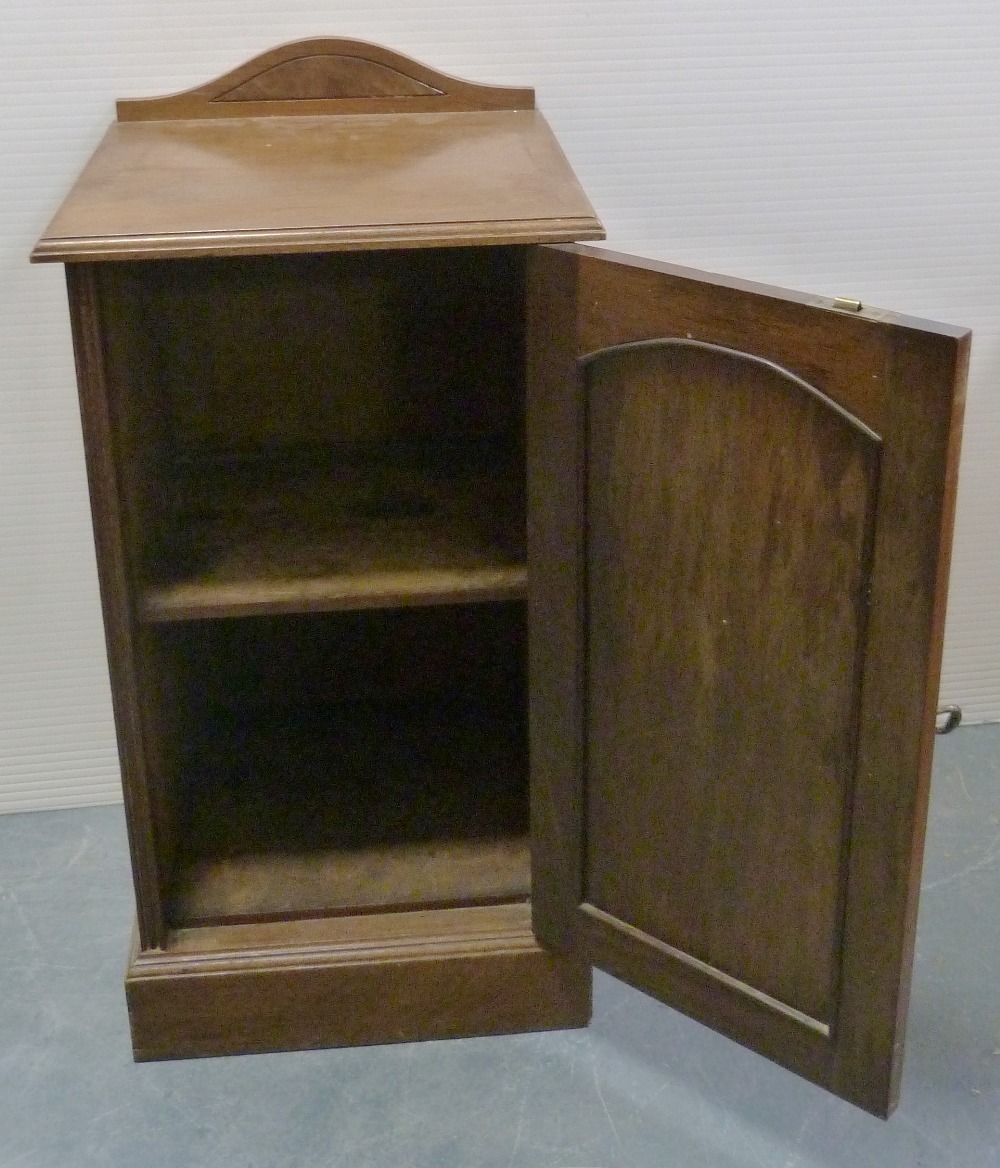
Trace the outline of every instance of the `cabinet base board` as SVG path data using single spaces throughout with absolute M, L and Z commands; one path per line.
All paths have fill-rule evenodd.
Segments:
M 591 968 L 541 949 L 530 932 L 530 906 L 520 904 L 175 930 L 163 949 L 143 950 L 134 942 L 125 982 L 135 1059 L 141 1061 L 502 1034 L 586 1025 L 591 1013 Z

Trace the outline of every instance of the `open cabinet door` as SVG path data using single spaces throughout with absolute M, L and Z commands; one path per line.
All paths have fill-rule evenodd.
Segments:
M 928 793 L 968 338 L 965 331 L 870 310 L 839 310 L 832 302 L 583 247 L 535 248 L 529 263 L 529 583 L 531 621 L 533 913 L 541 943 L 605 969 L 874 1113 L 887 1116 L 897 1097 Z

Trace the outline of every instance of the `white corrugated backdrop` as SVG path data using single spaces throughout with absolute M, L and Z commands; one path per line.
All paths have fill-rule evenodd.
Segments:
M 813 292 L 839 295 L 972 327 L 976 330 L 941 699 L 961 703 L 969 720 L 1000 720 L 1000 541 L 996 537 L 1000 475 L 1000 9 L 994 0 L 846 0 L 822 5 L 801 0 L 575 0 L 461 2 L 256 0 L 5 0 L 0 17 L 0 609 L 0 811 L 116 801 L 119 790 L 61 269 L 27 266 L 27 252 L 113 114 L 113 98 L 169 92 L 201 82 L 273 45 L 307 36 L 344 35 L 380 42 L 471 80 L 532 84 L 617 248 Z

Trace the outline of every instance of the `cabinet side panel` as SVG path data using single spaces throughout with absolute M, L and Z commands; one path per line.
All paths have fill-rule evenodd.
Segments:
M 583 550 L 581 531 L 584 437 L 583 400 L 576 367 L 576 258 L 551 249 L 536 249 L 529 256 L 527 295 L 527 417 L 531 810 L 533 926 L 540 939 L 551 948 L 564 949 L 572 944 L 575 906 L 582 900 L 582 855 L 583 806 L 581 789 L 583 669 L 582 612 Z
M 166 866 L 159 850 L 169 833 L 166 829 L 167 816 L 158 808 L 147 750 L 151 708 L 143 693 L 142 674 L 151 672 L 147 640 L 133 619 L 131 567 L 134 553 L 129 547 L 129 533 L 134 530 L 125 496 L 129 490 L 121 472 L 123 463 L 134 467 L 136 450 L 122 450 L 114 399 L 121 386 L 115 386 L 104 321 L 103 291 L 97 265 L 67 265 L 67 280 L 86 459 L 113 702 L 137 902 L 140 941 L 143 948 L 157 947 L 163 938 L 163 892 Z
M 105 381 L 112 453 L 116 477 L 135 668 L 144 742 L 143 783 L 152 819 L 155 867 L 164 911 L 169 897 L 178 843 L 179 734 L 174 717 L 176 675 L 162 642 L 136 614 L 153 578 L 154 565 L 162 561 L 169 524 L 170 487 L 167 470 L 172 444 L 162 390 L 162 355 L 154 347 L 160 307 L 149 283 L 150 265 L 135 263 L 104 263 L 95 268 L 105 355 Z

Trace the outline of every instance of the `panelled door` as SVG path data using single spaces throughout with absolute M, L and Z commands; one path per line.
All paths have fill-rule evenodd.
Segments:
M 531 623 L 533 899 L 536 932 L 544 945 L 588 960 L 877 1114 L 887 1115 L 896 1101 L 925 821 L 968 337 L 962 330 L 581 247 L 535 248 L 529 261 L 529 583 Z

